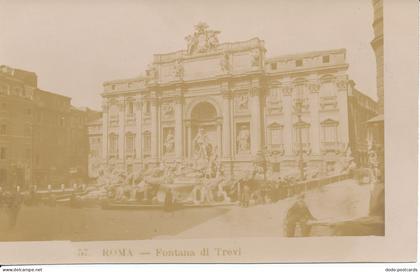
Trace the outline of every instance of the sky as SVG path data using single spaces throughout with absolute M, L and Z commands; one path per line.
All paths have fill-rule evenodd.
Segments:
M 36 1 L 22 0 L 7 1 L 0 0 L 0 64 L 35 72 L 38 76 L 38 88 L 72 97 L 72 105 L 100 109 L 102 86 L 104 81 L 132 77 L 143 74 L 148 64 L 152 62 L 153 54 L 172 52 L 186 48 L 185 36 L 193 33 L 193 26 L 202 21 L 207 23 L 211 29 L 220 31 L 219 42 L 231 42 L 245 40 L 257 37 L 265 41 L 268 57 L 311 51 L 346 48 L 349 77 L 356 82 L 356 87 L 364 93 L 376 99 L 376 67 L 374 53 L 370 45 L 373 35 L 373 11 L 371 0 L 258 0 L 154 0 L 93 0 L 89 1 L 75 0 L 40 0 Z

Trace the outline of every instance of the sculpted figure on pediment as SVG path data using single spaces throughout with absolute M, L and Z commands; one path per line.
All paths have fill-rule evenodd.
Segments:
M 174 67 L 174 77 L 180 79 L 182 79 L 184 75 L 184 69 L 182 63 L 179 61 L 177 61 Z
M 215 50 L 219 43 L 217 36 L 221 31 L 208 30 L 208 25 L 201 22 L 195 26 L 195 31 L 193 35 L 188 35 L 185 39 L 187 42 L 187 54 L 204 53 L 210 50 Z
M 237 137 L 238 151 L 240 153 L 249 151 L 250 145 L 250 136 L 249 127 L 245 125 L 242 125 L 239 132 Z
M 253 52 L 252 50 L 251 58 L 252 56 L 251 61 L 251 66 L 255 67 L 259 67 L 260 65 L 261 60 L 260 53 L 258 50 L 254 50 Z
M 227 55 L 226 53 L 220 61 L 220 66 L 222 71 L 225 72 L 229 72 L 230 68 L 229 57 L 228 53 Z

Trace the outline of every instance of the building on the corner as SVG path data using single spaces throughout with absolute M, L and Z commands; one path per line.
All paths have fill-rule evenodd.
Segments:
M 102 120 L 101 116 L 98 116 L 87 123 L 88 131 L 89 146 L 88 165 L 88 177 L 94 179 L 99 176 L 99 170 L 101 166 L 102 162 Z
M 5 66 L 0 66 L 0 187 L 5 186 L 9 183 L 23 186 L 30 181 L 31 171 L 33 162 L 32 157 L 33 152 L 32 145 L 33 141 L 32 132 L 32 127 L 33 101 L 35 91 L 37 87 L 37 77 L 34 73 L 12 68 Z
M 384 162 L 384 51 L 383 47 L 384 43 L 383 41 L 384 37 L 383 12 L 383 0 L 372 0 L 374 15 L 374 20 L 372 25 L 374 33 L 374 37 L 371 43 L 372 48 L 375 54 L 376 59 L 377 85 L 378 107 L 378 115 L 372 118 L 367 122 L 368 134 L 367 136 L 369 149 L 375 152 L 379 158 L 382 169 Z
M 383 0 L 372 0 L 374 15 L 374 20 L 372 25 L 374 32 L 374 37 L 371 43 L 372 48 L 375 54 L 376 60 L 377 76 L 376 74 L 377 84 L 378 108 L 379 114 L 383 114 L 384 110 L 384 51 L 383 47 L 384 41 L 383 42 L 384 37 L 383 12 Z
M 164 162 L 188 162 L 193 164 L 206 156 L 216 158 L 223 166 L 225 174 L 232 174 L 250 168 L 259 152 L 264 151 L 268 158 L 271 172 L 295 171 L 300 157 L 304 159 L 308 167 L 326 173 L 331 173 L 341 169 L 350 152 L 356 157 L 365 152 L 359 142 L 362 138 L 360 124 L 376 114 L 376 103 L 356 89 L 347 74 L 346 49 L 341 49 L 312 52 L 274 57 L 267 57 L 264 42 L 258 38 L 233 43 L 219 43 L 217 36 L 219 31 L 210 30 L 206 24 L 200 23 L 195 28 L 195 32 L 187 37 L 188 49 L 164 54 L 156 54 L 145 75 L 132 78 L 104 82 L 102 126 L 102 164 L 110 168 L 119 168 L 128 172 Z M 363 114 L 351 115 L 361 109 L 365 110 Z
M 36 185 L 40 187 L 46 187 L 50 184 L 54 186 L 72 183 L 76 179 L 80 181 L 86 177 L 87 171 L 88 146 L 86 120 L 92 111 L 85 109 L 77 109 L 71 105 L 71 98 L 58 94 L 39 89 L 37 85 L 37 77 L 35 73 L 13 68 L 3 65 L 0 69 L 0 187 L 19 186 L 26 189 L 30 185 Z

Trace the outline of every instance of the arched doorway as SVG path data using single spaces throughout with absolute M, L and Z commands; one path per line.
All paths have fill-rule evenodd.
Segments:
M 218 124 L 218 116 L 217 111 L 214 105 L 206 101 L 204 101 L 196 104 L 192 109 L 190 118 L 191 122 L 189 142 L 188 144 L 189 150 L 188 155 L 189 159 L 205 161 L 216 159 L 220 154 L 220 127 Z

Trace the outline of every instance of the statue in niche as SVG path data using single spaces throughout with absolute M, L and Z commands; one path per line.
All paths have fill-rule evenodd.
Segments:
M 248 128 L 246 125 L 242 125 L 238 134 L 237 139 L 238 149 L 239 153 L 245 152 L 249 151 L 250 145 L 250 133 Z
M 171 128 L 168 132 L 164 145 L 165 149 L 165 153 L 173 153 L 174 151 L 175 141 L 174 136 Z
M 220 61 L 220 66 L 222 71 L 225 72 L 229 72 L 230 68 L 229 57 L 228 53 L 227 55 L 226 53 Z
M 253 52 L 252 50 L 251 58 L 252 56 L 251 61 L 251 66 L 255 67 L 259 67 L 260 65 L 260 54 L 258 50 L 254 50 Z
M 208 160 L 209 156 L 209 147 L 210 149 L 212 148 L 210 142 L 209 144 L 209 139 L 204 129 L 205 128 L 199 128 L 198 132 L 194 139 L 193 140 L 193 145 L 194 149 L 197 159 L 201 159 Z

